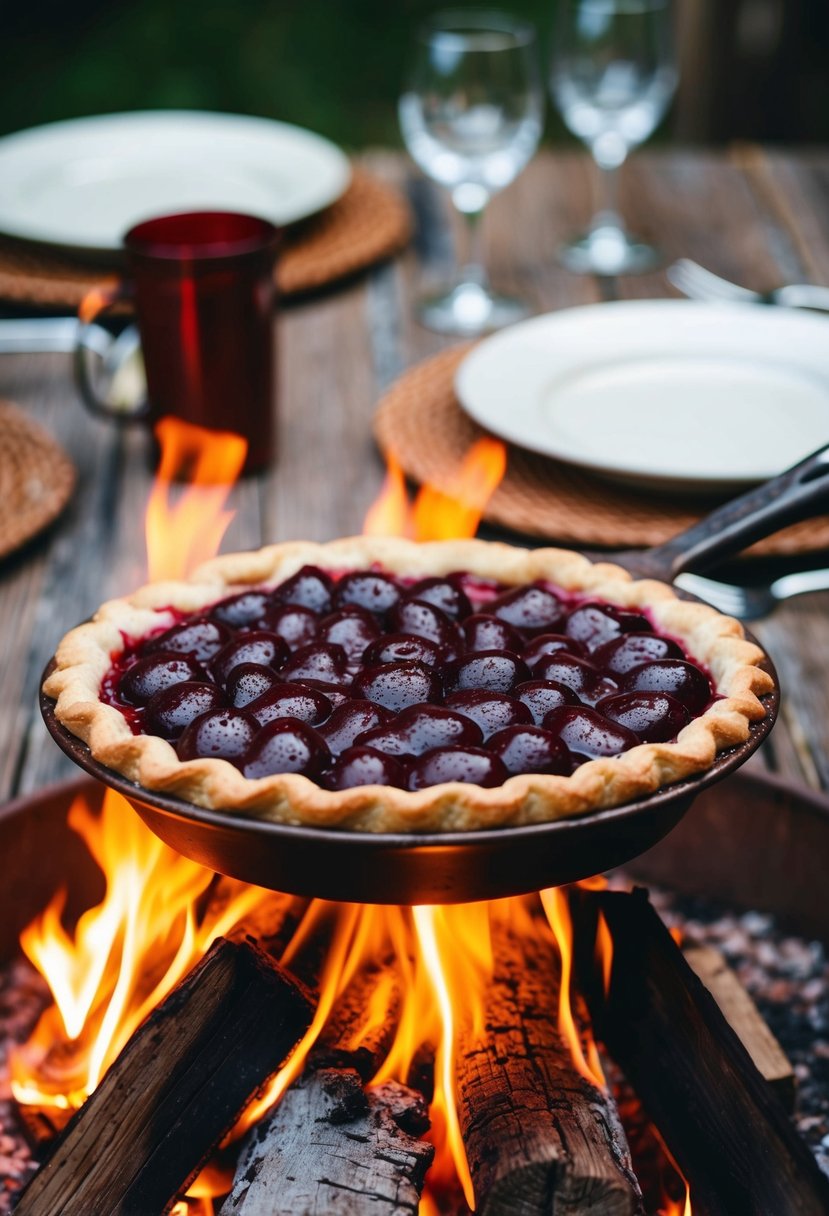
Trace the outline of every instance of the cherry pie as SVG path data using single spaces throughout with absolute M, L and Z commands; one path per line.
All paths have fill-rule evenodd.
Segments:
M 56 668 L 44 684 L 62 724 L 87 743 L 96 759 L 150 790 L 177 795 L 193 803 L 293 823 L 374 831 L 462 830 L 545 821 L 619 804 L 709 768 L 718 752 L 744 741 L 773 683 L 738 623 L 703 605 L 682 601 L 667 584 L 634 580 L 621 568 L 558 549 L 529 551 L 475 540 L 426 544 L 356 537 L 323 545 L 292 543 L 217 558 L 201 567 L 188 582 L 157 583 L 102 606 L 92 621 L 69 632 L 58 647 Z

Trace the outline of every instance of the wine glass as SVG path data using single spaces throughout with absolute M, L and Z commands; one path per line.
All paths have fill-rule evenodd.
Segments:
M 472 334 L 494 329 L 525 317 L 530 310 L 523 301 L 492 293 L 482 261 L 480 221 L 489 199 L 512 182 L 534 154 L 542 128 L 543 103 L 533 26 L 496 12 L 456 11 L 437 14 L 419 31 L 409 81 L 399 104 L 400 126 L 412 159 L 432 178 L 450 191 L 452 202 L 465 221 L 465 250 L 450 288 L 420 302 L 418 315 L 425 325 L 442 333 Z
M 648 138 L 661 121 L 676 87 L 677 75 L 674 59 L 672 0 L 559 0 L 555 25 L 550 79 L 552 96 L 568 128 L 589 147 L 601 173 L 603 200 L 588 232 L 565 246 L 560 255 L 564 265 L 573 271 L 611 275 L 644 271 L 659 262 L 658 252 L 627 232 L 617 206 L 617 175 L 630 150 Z

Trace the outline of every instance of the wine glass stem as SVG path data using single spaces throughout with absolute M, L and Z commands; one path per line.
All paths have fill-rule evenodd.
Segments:
M 596 158 L 599 171 L 598 208 L 593 223 L 593 228 L 604 227 L 611 227 L 624 230 L 624 224 L 619 210 L 618 199 L 619 172 L 623 161 L 610 161 Z
M 484 252 L 482 228 L 481 222 L 485 208 L 481 207 L 476 210 L 460 209 L 463 220 L 463 234 L 461 239 L 458 262 L 460 283 L 471 283 L 486 289 L 489 283 L 484 263 Z

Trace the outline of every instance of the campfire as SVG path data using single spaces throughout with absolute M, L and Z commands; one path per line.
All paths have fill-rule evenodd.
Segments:
M 265 891 L 213 873 L 173 852 L 148 831 L 123 799 L 109 790 L 99 810 L 76 800 L 68 818 L 103 874 L 105 888 L 74 923 L 66 923 L 67 891 L 60 891 L 22 935 L 22 950 L 48 983 L 52 1001 L 12 1059 L 12 1092 L 33 1135 L 52 1144 L 18 1205 L 19 1213 L 168 1212 L 181 1216 L 262 1216 L 266 1213 L 355 1212 L 448 1216 L 467 1211 L 528 1215 L 552 1212 L 675 1216 L 826 1211 L 826 1184 L 748 1052 L 642 892 L 610 890 L 603 879 L 496 902 L 415 908 L 333 904 Z M 147 515 L 152 578 L 177 577 L 217 548 L 227 523 L 226 488 L 244 462 L 244 446 L 198 447 L 201 435 L 166 420 L 161 473 Z M 484 439 L 470 451 L 453 487 L 423 490 L 410 508 L 401 472 L 391 464 L 382 495 L 367 517 L 365 530 L 427 539 L 474 534 L 485 503 L 504 472 L 504 445 Z M 184 463 L 194 484 L 182 495 L 171 488 Z

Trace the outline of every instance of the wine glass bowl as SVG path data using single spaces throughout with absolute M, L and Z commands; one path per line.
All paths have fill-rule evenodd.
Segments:
M 562 262 L 573 271 L 606 274 L 630 273 L 650 269 L 659 259 L 656 251 L 626 232 L 616 203 L 616 175 L 631 150 L 649 138 L 663 118 L 676 87 L 671 0 L 560 0 L 554 32 L 550 79 L 551 94 L 567 128 L 588 146 L 601 172 L 604 198 L 588 232 L 563 248 Z
M 409 80 L 399 104 L 400 127 L 408 150 L 421 169 L 449 192 L 453 205 L 466 221 L 468 251 L 461 270 L 448 290 L 421 303 L 420 318 L 428 326 L 444 333 L 473 334 L 520 319 L 530 311 L 523 302 L 491 293 L 479 249 L 481 215 L 492 197 L 514 181 L 535 152 L 542 128 L 542 99 L 532 26 L 496 12 L 461 11 L 438 14 L 418 34 Z

